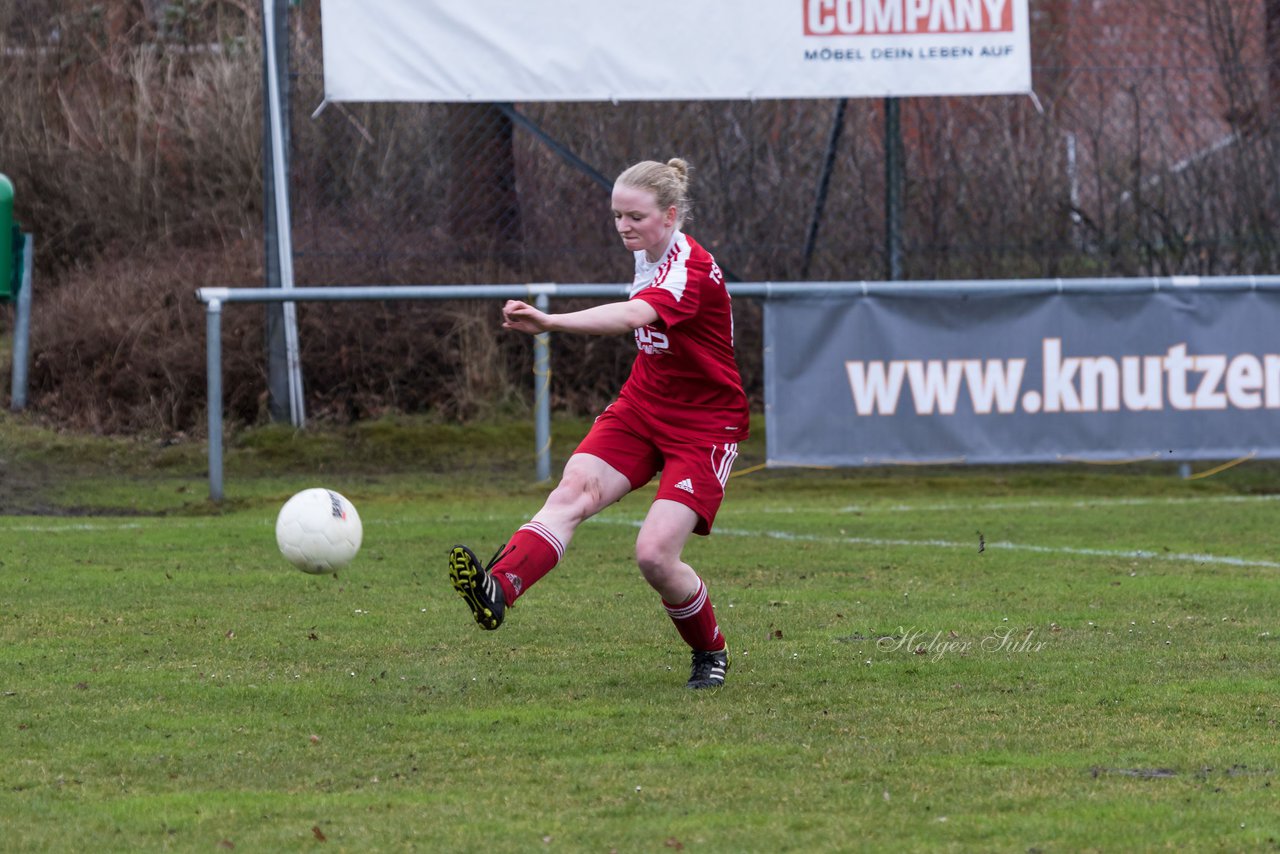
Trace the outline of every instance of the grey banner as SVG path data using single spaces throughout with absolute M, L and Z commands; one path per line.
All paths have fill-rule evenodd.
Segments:
M 1155 291 L 1032 293 L 987 291 L 770 300 L 765 309 L 766 428 L 768 465 L 862 466 L 889 463 L 990 463 L 1143 459 L 1198 460 L 1280 456 L 1280 291 L 1189 287 Z

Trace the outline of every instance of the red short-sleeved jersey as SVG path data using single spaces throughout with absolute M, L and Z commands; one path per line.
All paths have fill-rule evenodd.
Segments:
M 748 405 L 734 354 L 732 308 L 722 273 L 711 254 L 688 236 L 677 230 L 665 255 L 657 263 L 648 261 L 643 251 L 636 252 L 636 269 L 630 298 L 644 300 L 658 312 L 659 321 L 634 331 L 639 352 L 619 396 L 676 441 L 710 441 L 714 443 L 735 443 L 748 438 Z

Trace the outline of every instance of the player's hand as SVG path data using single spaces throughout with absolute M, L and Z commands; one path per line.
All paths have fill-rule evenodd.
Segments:
M 503 328 L 531 334 L 536 334 L 549 330 L 549 319 L 548 315 L 534 307 L 518 300 L 508 300 L 503 307 Z

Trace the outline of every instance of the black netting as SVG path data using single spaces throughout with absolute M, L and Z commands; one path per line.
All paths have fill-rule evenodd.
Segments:
M 569 164 L 556 145 L 610 178 L 636 159 L 682 156 L 693 165 L 696 212 L 688 228 L 741 280 L 841 279 L 884 279 L 887 267 L 885 103 L 875 100 L 851 100 L 844 111 L 821 217 L 816 204 L 838 104 L 832 101 L 521 103 L 511 107 L 555 142 L 550 146 L 496 104 L 333 104 L 311 119 L 323 97 L 318 14 L 295 26 L 292 45 L 294 218 L 299 282 L 614 281 L 628 273 L 610 226 L 607 192 L 585 172 Z M 1103 2 L 1090 9 L 1062 1 L 1032 3 L 1035 97 L 917 98 L 900 101 L 903 211 L 898 231 L 904 277 L 914 279 L 1265 272 L 1272 269 L 1276 155 L 1263 2 Z

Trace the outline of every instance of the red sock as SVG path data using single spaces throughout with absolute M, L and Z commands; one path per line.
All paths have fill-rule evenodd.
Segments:
M 681 636 L 694 651 L 718 651 L 725 648 L 725 641 L 720 632 L 718 625 L 705 583 L 699 578 L 699 587 L 693 596 L 683 604 L 674 605 L 663 600 L 663 604 Z
M 563 556 L 565 546 L 547 527 L 536 521 L 531 521 L 517 530 L 505 547 L 503 555 L 492 569 L 494 579 L 501 585 L 508 605 L 512 605 L 526 590 L 549 572 Z

